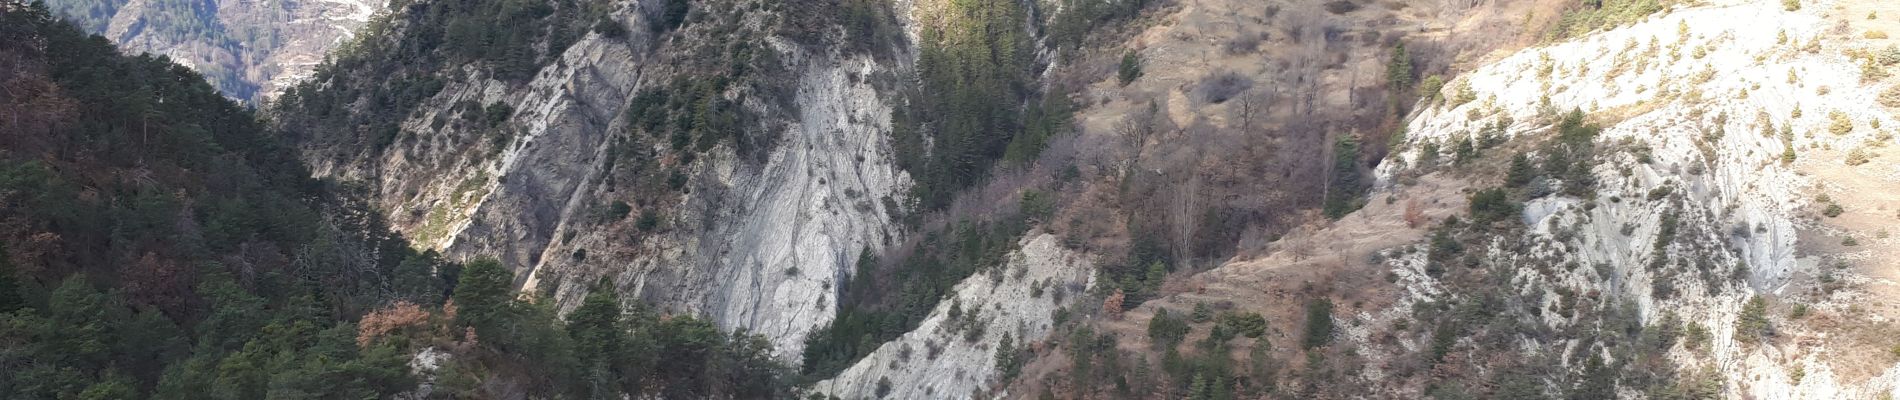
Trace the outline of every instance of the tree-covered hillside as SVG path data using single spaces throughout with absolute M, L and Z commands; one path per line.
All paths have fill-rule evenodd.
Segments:
M 161 57 L 122 55 L 106 40 L 55 20 L 45 5 L 0 1 L 0 262 L 0 376 L 0 397 L 12 399 L 263 398 L 385 398 L 432 380 L 435 396 L 505 398 L 528 392 L 592 398 L 651 392 L 671 397 L 784 397 L 790 394 L 766 345 L 755 337 L 727 335 L 699 318 L 630 312 L 608 293 L 592 297 L 564 323 L 544 303 L 516 297 L 506 268 L 492 261 L 474 261 L 466 267 L 411 249 L 349 195 L 350 189 L 311 179 L 292 153 L 249 112 L 213 90 L 200 75 Z M 411 370 L 414 353 L 437 353 L 434 369 Z

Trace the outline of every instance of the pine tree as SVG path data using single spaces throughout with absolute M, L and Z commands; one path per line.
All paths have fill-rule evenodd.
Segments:
M 1359 169 L 1359 143 L 1356 137 L 1347 136 L 1339 139 L 1335 144 L 1331 180 L 1323 207 L 1324 214 L 1330 218 L 1338 219 L 1364 205 L 1361 200 L 1361 175 Z
M 0 313 L 5 313 L 21 309 L 27 305 L 19 291 L 19 286 L 4 245 L 0 243 Z
M 1125 86 L 1140 77 L 1142 73 L 1140 59 L 1135 52 L 1129 51 L 1124 54 L 1119 67 L 1118 78 L 1120 84 Z
M 618 297 L 613 287 L 603 280 L 584 298 L 583 303 L 570 314 L 567 323 L 568 334 L 573 339 L 582 370 L 582 391 L 588 394 L 587 398 L 614 398 L 622 387 L 618 382 L 620 376 L 627 375 L 617 365 L 622 357 L 626 336 L 621 323 L 622 311 Z
M 1476 147 L 1472 140 L 1466 139 L 1458 142 L 1455 148 L 1455 157 L 1454 162 L 1459 165 L 1463 165 L 1476 158 Z
M 1404 43 L 1399 43 L 1394 48 L 1388 64 L 1387 78 L 1392 90 L 1401 91 L 1411 87 L 1415 78 L 1411 60 L 1406 50 Z
M 1209 400 L 1211 394 L 1208 380 L 1203 375 L 1198 373 L 1193 377 L 1188 398 L 1192 400 Z
M 1233 383 L 1232 380 L 1224 376 L 1218 376 L 1212 379 L 1209 400 L 1230 400 L 1234 399 Z
M 1143 288 L 1144 295 L 1158 292 L 1165 280 L 1167 273 L 1166 265 L 1158 261 L 1150 263 L 1147 269 L 1144 282 L 1146 286 Z
M 1523 153 L 1519 153 L 1513 156 L 1506 178 L 1506 186 L 1513 188 L 1521 188 L 1530 183 L 1534 173 L 1533 169 L 1527 157 Z
M 1020 357 L 1014 345 L 1014 340 L 1010 334 L 1006 333 L 1000 340 L 995 351 L 995 366 L 999 374 L 1005 382 L 1012 379 L 1020 373 L 1021 367 Z
M 1748 343 L 1753 343 L 1762 337 L 1771 335 L 1772 331 L 1770 323 L 1766 316 L 1766 302 L 1761 296 L 1757 295 L 1751 297 L 1749 301 L 1745 304 L 1736 323 L 1736 339 Z
M 472 261 L 464 268 L 453 296 L 458 309 L 457 317 L 461 323 L 474 327 L 479 331 L 494 328 L 494 324 L 502 320 L 511 305 L 513 289 L 512 275 L 497 259 L 485 258 Z

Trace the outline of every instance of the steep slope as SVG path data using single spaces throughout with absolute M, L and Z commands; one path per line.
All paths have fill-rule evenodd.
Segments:
M 1887 27 L 1883 13 L 1864 2 L 1776 2 L 1729 1 L 1674 8 L 1603 32 L 1571 31 L 1570 38 L 1479 64 L 1422 101 L 1376 174 L 1368 205 L 1339 219 L 1298 228 L 1267 247 L 1266 255 L 1235 260 L 1164 287 L 1160 296 L 1119 317 L 1058 330 L 1103 334 L 1101 341 L 1074 340 L 1031 364 L 1011 392 L 1110 393 L 1141 397 L 1267 395 L 1296 397 L 1453 398 L 1883 398 L 1895 391 L 1890 253 L 1892 164 L 1879 154 L 1892 143 L 1888 71 L 1900 60 L 1873 31 Z M 1258 339 L 1237 336 L 1229 316 L 1262 313 L 1271 327 Z
M 557 2 L 547 14 L 480 14 L 483 7 L 434 4 L 380 22 L 307 85 L 287 95 L 278 115 L 319 175 L 366 183 L 367 196 L 421 247 L 439 250 L 451 257 L 495 255 L 517 270 L 524 290 L 554 297 L 567 310 L 598 280 L 606 277 L 619 290 L 674 311 L 706 315 L 726 328 L 744 328 L 769 336 L 781 354 L 797 354 L 808 331 L 830 320 L 837 286 L 859 254 L 900 237 L 892 219 L 909 179 L 894 167 L 889 148 L 891 86 L 902 68 L 892 15 L 860 2 L 864 24 L 851 25 L 860 42 L 846 42 L 844 29 L 814 9 L 733 1 L 627 5 Z M 463 42 L 456 27 L 498 17 L 517 29 L 494 32 L 519 48 L 501 52 Z
M 655 314 L 639 301 L 622 302 L 611 289 L 590 293 L 565 322 L 557 318 L 550 304 L 517 297 L 511 272 L 492 259 L 455 263 L 412 250 L 405 239 L 386 230 L 375 212 L 330 182 L 311 179 L 290 149 L 248 111 L 213 90 L 199 74 L 159 57 L 122 55 L 107 41 L 55 20 L 43 5 L 0 1 L 0 132 L 0 246 L 0 366 L 0 397 L 11 399 L 101 398 L 116 399 L 399 398 L 613 398 L 644 395 L 671 398 L 786 398 L 794 395 L 787 371 L 763 336 L 729 335 L 702 318 Z
M 1848 230 L 1834 226 L 1831 194 L 1883 191 L 1896 185 L 1892 178 L 1848 179 L 1889 165 L 1846 160 L 1849 152 L 1869 153 L 1891 144 L 1893 134 L 1879 127 L 1893 116 L 1873 102 L 1886 88 L 1882 51 L 1820 13 L 1787 13 L 1781 3 L 1738 2 L 1697 8 L 1581 40 L 1507 58 L 1464 77 L 1483 101 L 1422 116 L 1414 125 L 1418 143 L 1457 141 L 1459 133 L 1482 131 L 1466 114 L 1527 119 L 1576 106 L 1606 121 L 1599 143 L 1601 164 L 1593 169 L 1597 191 L 1584 199 L 1530 195 L 1523 218 L 1542 246 L 1568 248 L 1552 254 L 1582 265 L 1607 265 L 1611 268 L 1558 274 L 1548 286 L 1604 292 L 1605 297 L 1633 303 L 1640 321 L 1654 326 L 1672 314 L 1712 334 L 1707 349 L 1685 344 L 1671 356 L 1686 369 L 1709 368 L 1728 379 L 1721 392 L 1760 398 L 1870 397 L 1893 390 L 1893 361 L 1881 352 L 1893 344 L 1866 340 L 1891 315 L 1893 299 L 1875 278 L 1893 266 L 1857 248 L 1856 238 L 1878 237 L 1880 222 Z M 1769 315 L 1748 310 L 1751 296 L 1770 299 Z M 1882 241 L 1872 240 L 1871 251 L 1890 251 Z M 1506 123 L 1505 137 L 1522 132 Z M 1397 162 L 1385 176 L 1401 175 Z
M 329 51 L 345 41 L 384 6 L 379 0 L 270 1 L 156 0 L 54 0 L 48 2 L 52 9 L 90 32 L 102 35 L 129 52 L 163 55 L 202 74 L 225 95 L 246 103 L 267 101 L 297 81 L 306 78 Z
M 303 172 L 292 151 L 270 137 L 252 115 L 216 92 L 191 70 L 155 57 L 121 55 L 109 43 L 54 20 L 43 6 L 0 1 L 0 132 L 0 269 L 0 361 L 9 371 L 0 378 L 0 398 L 257 398 L 266 396 L 369 397 L 390 395 L 413 386 L 400 346 L 355 346 L 353 320 L 386 300 L 438 298 L 448 285 L 437 278 L 429 263 L 389 234 L 365 210 L 349 206 Z
M 833 378 L 818 390 L 843 395 L 895 393 L 972 395 L 1000 388 L 1009 376 L 965 362 L 910 366 L 890 386 L 882 369 L 905 347 L 939 339 L 959 292 L 1002 285 L 989 280 L 1023 244 L 1047 245 L 1032 225 L 1054 234 L 1063 249 L 1040 248 L 1029 257 L 1081 258 L 1075 262 L 1028 262 L 1026 274 L 1070 277 L 1077 264 L 1101 271 L 1101 278 L 1053 305 L 1070 311 L 1122 289 L 1134 305 L 1153 296 L 1171 271 L 1187 271 L 1256 246 L 1308 218 L 1307 208 L 1356 208 L 1359 184 L 1332 186 L 1383 154 L 1383 133 L 1367 138 L 1367 151 L 1332 154 L 1334 139 L 1353 131 L 1387 131 L 1414 96 L 1412 85 L 1385 83 L 1383 61 L 1404 32 L 1517 19 L 1523 4 L 1488 9 L 1449 3 L 1415 7 L 1281 3 L 1011 2 L 675 2 L 610 6 L 557 0 L 534 12 L 511 13 L 507 2 L 418 3 L 378 23 L 272 112 L 320 175 L 358 182 L 397 229 L 453 258 L 495 255 L 520 272 L 521 286 L 571 309 L 605 277 L 628 298 L 649 299 L 669 311 L 707 315 L 726 329 L 748 329 L 771 337 L 781 355 L 802 362 L 809 379 Z M 1418 47 L 1419 72 L 1441 71 L 1457 55 L 1530 39 L 1481 36 Z M 979 333 L 973 339 L 940 343 L 960 361 L 982 360 L 1001 337 Z M 1129 59 L 1171 66 L 1116 79 L 1112 66 Z M 1052 329 L 1034 328 L 1010 334 L 1023 347 L 1040 346 Z M 488 33 L 455 28 L 485 23 L 506 27 Z M 810 15 L 825 5 L 840 6 L 844 15 Z M 1042 310 L 997 318 L 998 328 Z

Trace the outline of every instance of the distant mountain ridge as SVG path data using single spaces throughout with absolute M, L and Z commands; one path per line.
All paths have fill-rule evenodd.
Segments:
M 249 104 L 274 97 L 281 89 L 309 75 L 331 49 L 344 42 L 386 5 L 376 0 L 337 0 L 315 1 L 292 0 L 256 1 L 215 0 L 52 0 L 47 3 L 53 11 L 91 33 L 103 35 L 127 52 L 163 55 L 200 72 L 223 94 Z

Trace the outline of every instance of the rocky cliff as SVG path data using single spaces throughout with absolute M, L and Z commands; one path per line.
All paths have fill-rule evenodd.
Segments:
M 932 179 L 963 179 L 993 160 L 957 160 L 918 179 L 916 159 L 989 138 L 916 135 L 963 121 L 904 112 L 964 92 L 932 93 L 926 63 L 983 53 L 933 53 L 912 44 L 944 39 L 949 2 L 884 3 L 895 15 L 854 20 L 813 18 L 795 6 L 712 0 L 677 9 L 667 3 L 554 4 L 548 13 L 505 17 L 548 22 L 503 52 L 456 43 L 476 34 L 420 11 L 392 17 L 311 83 L 291 93 L 279 118 L 319 174 L 355 183 L 415 245 L 458 257 L 496 256 L 515 268 L 521 289 L 572 310 L 589 291 L 610 287 L 677 313 L 704 314 L 723 327 L 765 334 L 784 358 L 797 360 L 810 334 L 827 330 L 869 256 L 904 256 L 922 229 L 987 209 L 1020 210 L 1035 226 L 999 266 L 948 278 L 941 301 L 902 299 L 922 318 L 877 320 L 839 373 L 811 389 L 843 397 L 1077 396 L 1174 397 L 1250 393 L 1314 397 L 1602 396 L 1863 397 L 1893 388 L 1890 328 L 1892 164 L 1879 154 L 1891 141 L 1887 68 L 1900 60 L 1884 39 L 1891 6 L 1858 2 L 1512 2 L 1310 2 L 1022 3 L 1029 46 L 982 47 L 990 54 L 1027 50 L 1032 82 L 995 81 L 1027 99 L 1030 86 L 1073 104 L 1074 121 L 1001 168 L 1000 178 L 971 183 L 957 200 L 913 198 L 916 193 L 953 193 Z M 868 26 L 881 26 L 902 38 L 855 43 Z M 901 301 L 850 299 L 874 309 Z M 1017 153 L 1021 135 L 997 142 Z
M 1450 143 L 1480 131 L 1487 120 L 1537 121 L 1559 109 L 1578 108 L 1607 120 L 1597 143 L 1618 149 L 1592 170 L 1600 188 L 1585 199 L 1559 195 L 1530 199 L 1522 217 L 1539 249 L 1513 258 L 1553 257 L 1580 265 L 1605 265 L 1522 282 L 1531 292 L 1566 287 L 1634 303 L 1639 317 L 1651 325 L 1669 313 L 1705 327 L 1713 337 L 1707 349 L 1673 348 L 1670 355 L 1687 368 L 1712 368 L 1728 378 L 1722 392 L 1754 398 L 1826 398 L 1871 397 L 1894 390 L 1893 363 L 1880 351 L 1892 345 L 1851 340 L 1891 317 L 1885 280 L 1892 263 L 1870 255 L 1889 251 L 1882 224 L 1841 226 L 1837 202 L 1852 204 L 1862 218 L 1887 219 L 1879 203 L 1851 193 L 1895 187 L 1887 163 L 1863 158 L 1892 143 L 1892 134 L 1880 127 L 1893 116 L 1875 101 L 1885 89 L 1877 47 L 1822 13 L 1790 13 L 1779 4 L 1739 2 L 1698 7 L 1568 43 L 1525 51 L 1464 76 L 1480 101 L 1426 110 L 1413 124 L 1408 143 Z M 1763 339 L 1739 322 L 1752 295 L 1770 298 L 1774 333 Z M 1538 133 L 1533 125 L 1508 124 L 1500 132 L 1507 137 Z M 1381 172 L 1388 183 L 1407 163 L 1393 163 Z M 1860 179 L 1845 177 L 1870 173 L 1887 178 Z
M 515 267 L 523 290 L 549 296 L 569 310 L 599 281 L 672 312 L 702 314 L 729 329 L 745 329 L 770 337 L 780 355 L 797 355 L 807 332 L 831 320 L 839 286 L 861 253 L 902 238 L 894 220 L 910 178 L 893 165 L 889 141 L 892 84 L 908 63 L 888 55 L 903 49 L 879 49 L 880 55 L 800 42 L 783 31 L 781 10 L 740 11 L 738 2 L 697 4 L 691 21 L 670 32 L 641 4 L 621 4 L 601 14 L 605 24 L 630 26 L 608 36 L 600 25 L 563 47 L 544 42 L 545 61 L 522 80 L 501 76 L 489 67 L 396 70 L 412 79 L 443 83 L 398 114 L 383 148 L 367 147 L 354 136 L 307 128 L 305 152 L 317 174 L 366 184 L 366 194 L 418 245 L 455 257 L 496 256 Z M 714 131 L 701 119 L 685 140 L 657 135 L 632 108 L 671 94 L 659 114 L 683 102 L 688 123 L 701 111 L 740 115 L 729 131 Z M 394 18 L 382 43 L 409 43 L 416 19 Z M 310 92 L 335 91 L 339 81 L 320 79 Z M 700 85 L 714 81 L 727 86 L 707 92 Z M 293 110 L 315 96 L 297 95 Z M 346 69 L 333 79 L 354 79 Z M 733 51 L 733 40 L 750 46 Z M 321 124 L 293 118 L 292 124 Z M 730 64 L 746 72 L 725 72 Z
M 1379 167 L 1366 207 L 1332 221 L 1300 227 L 1268 246 L 1264 256 L 1243 257 L 1184 279 L 1180 286 L 1126 314 L 1089 324 L 1113 332 L 1124 371 L 1143 371 L 1156 359 L 1169 387 L 1128 392 L 1149 396 L 1238 392 L 1373 398 L 1886 398 L 1896 390 L 1893 327 L 1892 267 L 1895 171 L 1884 150 L 1892 145 L 1890 69 L 1900 58 L 1885 37 L 1888 6 L 1855 2 L 1724 2 L 1664 7 L 1657 14 L 1480 62 L 1424 97 Z M 1154 345 L 1167 314 L 1210 308 L 1264 313 L 1273 328 L 1262 338 L 1198 342 L 1230 328 L 1222 322 L 1194 320 L 1186 339 L 1200 349 Z M 1013 389 L 1090 393 L 1066 382 L 1022 382 Z M 1060 370 L 1076 363 L 1046 356 L 1040 368 Z M 1132 388 L 1153 375 L 1120 373 Z

